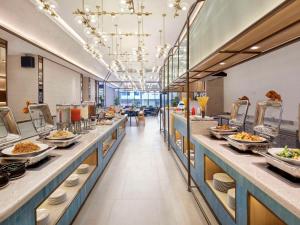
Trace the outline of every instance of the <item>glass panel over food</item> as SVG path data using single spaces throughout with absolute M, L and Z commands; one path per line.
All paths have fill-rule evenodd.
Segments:
M 268 101 L 257 102 L 255 121 L 254 122 L 254 131 L 263 135 L 271 137 L 275 137 L 278 136 L 280 128 L 282 117 L 283 108 L 282 106 L 282 102 L 278 101 L 277 101 L 268 100 Z

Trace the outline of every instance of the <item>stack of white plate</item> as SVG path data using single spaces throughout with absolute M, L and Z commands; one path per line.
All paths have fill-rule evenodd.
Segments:
M 76 172 L 79 174 L 85 174 L 89 172 L 89 165 L 87 164 L 82 164 L 77 168 Z
M 230 208 L 234 210 L 235 208 L 235 190 L 236 192 L 235 188 L 231 188 L 233 189 L 229 189 L 227 193 L 227 204 Z
M 225 173 L 215 173 L 213 176 L 213 187 L 217 190 L 222 192 L 227 193 L 228 190 L 235 187 L 235 183 L 233 179 Z
M 191 160 L 195 160 L 195 154 L 194 150 L 190 150 L 190 156 Z
M 40 208 L 42 209 L 37 209 L 36 212 L 36 224 L 39 225 L 47 225 L 49 222 L 49 211 L 46 209 L 44 209 Z
M 66 201 L 67 200 L 67 196 L 65 191 L 61 189 L 57 189 L 54 193 L 52 193 L 48 199 L 48 203 L 51 205 L 57 205 L 62 203 Z
M 182 141 L 181 140 L 177 140 L 176 143 L 179 147 L 180 146 L 182 145 Z
M 76 174 L 71 174 L 66 180 L 64 184 L 66 187 L 71 187 L 75 186 L 79 184 L 79 176 Z

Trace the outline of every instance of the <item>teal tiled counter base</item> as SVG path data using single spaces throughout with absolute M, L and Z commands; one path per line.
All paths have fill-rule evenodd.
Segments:
M 59 224 L 63 225 L 70 224 L 76 215 L 91 191 L 97 180 L 100 177 L 125 135 L 125 129 L 119 131 L 118 127 L 126 121 L 126 117 L 111 126 L 107 126 L 102 133 L 98 134 L 96 130 L 93 134 L 88 134 L 83 136 L 80 140 L 82 140 L 82 145 L 87 144 L 88 148 L 81 151 L 75 159 L 70 161 L 61 171 L 50 180 L 36 193 L 23 204 L 12 212 L 8 211 L 10 215 L 4 213 L 1 215 L 2 219 L 0 225 L 32 225 L 36 224 L 36 209 L 46 200 L 48 196 L 62 184 L 68 176 L 74 172 L 79 165 L 83 163 L 86 159 L 94 153 L 97 162 L 94 169 L 83 184 L 74 198 L 73 198 L 68 206 L 54 224 Z M 118 133 L 117 137 L 104 157 L 102 149 L 104 139 L 107 135 L 111 135 L 116 129 Z M 72 155 L 73 148 L 69 150 L 57 150 L 56 152 L 62 151 L 62 155 L 66 151 Z M 38 176 L 43 176 L 43 168 Z M 6 187 L 8 189 L 17 184 L 13 184 Z M 73 151 L 76 151 L 79 146 L 75 146 Z M 32 172 L 28 171 L 24 178 L 25 179 L 27 174 Z M 87 137 L 88 141 L 84 141 L 85 137 Z M 0 189 L 0 199 L 2 193 Z M 90 144 L 87 142 L 93 140 Z M 14 181 L 18 183 L 18 180 Z M 45 168 L 47 168 L 46 164 Z
M 300 184 L 292 182 L 270 170 L 267 165 L 264 158 L 253 154 L 249 154 L 241 153 L 229 147 L 225 141 L 215 140 L 206 135 L 192 135 L 191 143 L 195 145 L 195 167 L 191 165 L 191 175 L 198 188 L 218 220 L 222 224 L 230 225 L 237 224 L 242 225 L 253 224 L 266 225 L 288 224 L 295 225 L 300 224 Z M 212 175 L 217 172 L 227 173 L 235 182 L 236 194 L 236 211 L 229 208 L 226 202 L 226 193 L 222 193 L 215 190 L 212 185 Z M 180 132 L 182 136 L 186 136 L 186 124 L 175 118 L 174 123 L 174 129 L 170 135 L 170 143 L 174 151 L 186 169 L 188 163 L 187 158 L 180 147 L 176 143 L 174 130 Z

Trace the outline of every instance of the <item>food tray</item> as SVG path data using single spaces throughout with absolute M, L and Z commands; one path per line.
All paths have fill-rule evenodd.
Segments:
M 78 141 L 79 138 L 80 140 L 81 135 L 74 135 L 76 136 L 70 139 L 60 140 L 53 140 L 42 138 L 44 139 L 40 139 L 37 141 L 41 141 L 43 143 L 47 144 L 54 145 L 58 148 L 65 148 L 73 144 Z
M 223 139 L 227 136 L 233 134 L 237 133 L 234 131 L 223 132 L 219 132 L 211 130 L 210 129 L 210 134 L 218 139 Z
M 28 157 L 18 157 L 10 156 L 0 157 L 0 160 L 5 162 L 18 161 L 25 162 L 26 164 L 26 166 L 32 165 L 36 163 L 37 163 L 50 155 L 50 152 L 56 148 L 56 146 L 52 146 L 47 150 L 43 152 L 40 154 L 34 156 Z
M 294 177 L 299 178 L 300 178 L 300 167 L 296 165 L 290 164 L 274 157 L 267 153 L 260 153 L 260 155 L 264 156 L 268 164 L 269 164 L 289 174 Z
M 239 142 L 231 139 L 232 138 L 226 137 L 224 137 L 228 142 L 230 145 L 238 149 L 238 150 L 245 151 L 256 151 L 254 152 L 266 151 L 270 146 L 271 148 L 271 144 L 270 142 L 252 143 Z

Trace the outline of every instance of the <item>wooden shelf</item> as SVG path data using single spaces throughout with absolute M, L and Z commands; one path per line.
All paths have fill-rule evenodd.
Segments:
M 67 195 L 67 200 L 61 204 L 57 205 L 52 205 L 48 203 L 47 199 L 37 208 L 40 209 L 47 209 L 49 212 L 49 221 L 48 225 L 54 225 L 58 223 L 60 219 L 71 204 L 72 202 L 78 194 L 83 186 L 87 181 L 88 179 L 96 169 L 98 163 L 97 150 L 95 150 L 91 155 L 87 157 L 83 163 L 88 164 L 90 165 L 89 170 L 89 172 L 85 174 L 78 174 L 79 176 L 79 184 L 73 187 L 68 187 L 64 186 L 64 182 L 55 190 L 60 189 L 61 189 L 65 191 Z
M 207 184 L 214 193 L 218 199 L 226 209 L 233 218 L 235 218 L 235 210 L 231 209 L 227 204 L 227 193 L 224 193 L 219 191 L 215 189 L 214 189 L 213 185 L 213 181 L 211 180 L 206 180 L 206 182 Z
M 271 211 L 264 205 L 253 196 L 250 193 L 248 196 L 248 201 L 249 219 L 248 224 L 250 225 L 254 225 L 258 224 L 263 225 L 282 225 L 286 224 L 282 221 Z
M 117 139 L 117 130 L 116 130 L 105 140 L 104 140 L 102 149 L 103 153 L 104 156 L 108 153 L 112 146 L 114 144 Z
M 225 173 L 223 169 L 220 167 L 213 161 L 208 157 L 205 154 L 204 159 L 204 178 L 205 182 L 211 190 L 215 195 L 216 197 L 224 207 L 225 209 L 234 220 L 235 218 L 235 210 L 231 209 L 227 204 L 227 193 L 224 193 L 217 190 L 213 187 L 213 175 L 216 173 Z

